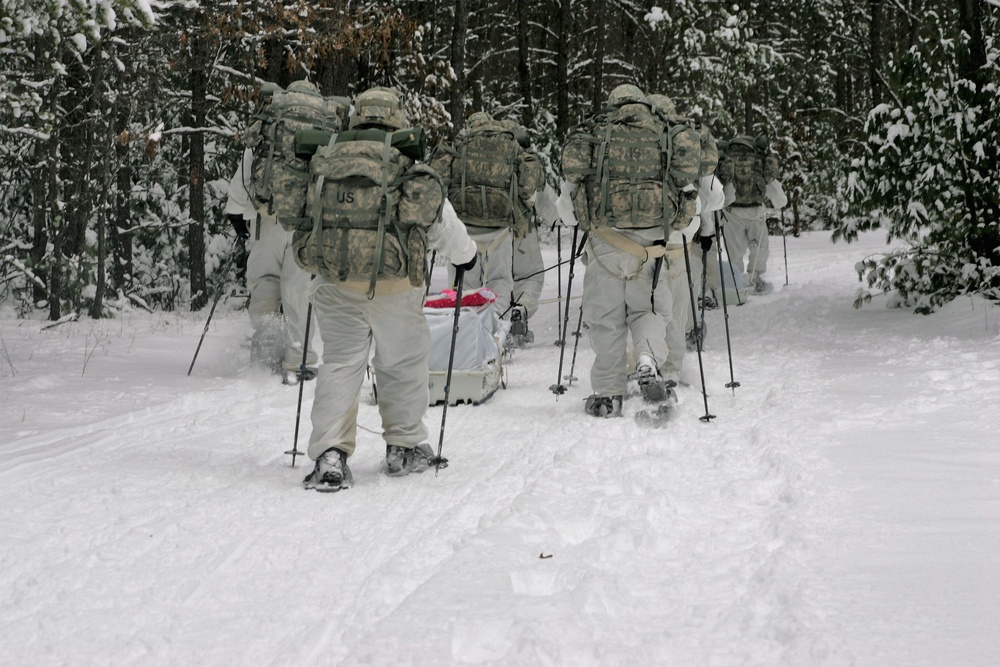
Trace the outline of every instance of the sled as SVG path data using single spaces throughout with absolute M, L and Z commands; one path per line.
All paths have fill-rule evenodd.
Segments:
M 501 327 L 492 301 L 472 306 L 464 306 L 460 308 L 458 333 L 455 337 L 455 355 L 448 401 L 449 405 L 466 404 L 478 405 L 487 400 L 500 388 L 504 386 L 505 358 L 503 353 L 506 334 L 505 329 Z M 431 348 L 428 362 L 429 376 L 430 405 L 443 404 L 455 317 L 454 305 L 439 307 L 424 307 L 424 312 L 431 334 Z

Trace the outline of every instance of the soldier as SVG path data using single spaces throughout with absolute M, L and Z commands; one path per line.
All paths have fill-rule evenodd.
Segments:
M 590 371 L 593 395 L 588 398 L 584 410 L 597 417 L 619 416 L 628 378 L 627 341 L 631 335 L 636 355 L 635 374 L 646 402 L 663 402 L 673 397 L 658 369 L 667 357 L 668 350 L 664 333 L 672 312 L 672 298 L 666 280 L 659 280 L 668 233 L 687 224 L 696 212 L 694 182 L 701 162 L 698 133 L 681 125 L 669 127 L 643 102 L 644 94 L 637 86 L 625 84 L 614 89 L 608 99 L 609 110 L 571 135 L 563 154 L 563 172 L 575 187 L 572 197 L 577 218 L 591 230 L 583 258 L 587 267 L 584 278 L 583 313 L 596 359 Z
M 428 364 L 431 337 L 423 308 L 426 251 L 428 247 L 449 258 L 462 273 L 474 267 L 477 249 L 447 199 L 439 177 L 429 167 L 415 163 L 392 144 L 394 132 L 407 124 L 398 92 L 376 87 L 358 95 L 349 127 L 358 132 L 346 132 L 324 153 L 313 157 L 309 204 L 315 228 L 295 233 L 296 260 L 305 268 L 318 273 L 311 296 L 325 348 L 314 400 L 308 456 L 315 461 L 314 470 L 304 479 L 304 488 L 331 493 L 350 486 L 353 479 L 347 460 L 355 451 L 359 398 L 372 342 L 376 344 L 372 364 L 379 389 L 379 407 L 386 446 L 386 474 L 396 476 L 421 472 L 435 463 L 423 419 L 429 403 Z
M 229 184 L 226 212 L 237 235 L 246 240 L 249 251 L 246 276 L 250 298 L 248 309 L 254 333 L 251 340 L 251 363 L 280 374 L 284 383 L 292 385 L 315 378 L 318 357 L 309 341 L 305 340 L 307 305 L 306 297 L 310 276 L 296 265 L 291 252 L 292 234 L 281 227 L 273 216 L 258 212 L 248 194 L 253 153 L 246 148 L 241 161 Z M 306 368 L 301 372 L 303 344 L 307 347 Z
M 510 336 L 514 345 L 521 346 L 534 341 L 534 335 L 527 324 L 537 311 L 539 299 L 544 285 L 544 264 L 540 247 L 538 222 L 535 209 L 535 196 L 544 183 L 544 173 L 536 152 L 532 148 L 528 130 L 513 120 L 509 119 L 501 122 L 503 126 L 512 130 L 521 147 L 529 154 L 530 158 L 525 158 L 522 163 L 523 181 L 529 184 L 537 184 L 535 192 L 529 194 L 526 189 L 521 189 L 518 198 L 525 222 L 523 227 L 514 227 L 512 270 L 514 301 L 509 318 L 511 323 Z
M 486 111 L 470 115 L 467 126 L 459 135 L 454 145 L 442 144 L 434 152 L 430 165 L 442 176 L 448 191 L 448 196 L 477 246 L 479 268 L 465 277 L 468 288 L 486 286 L 496 294 L 496 309 L 502 320 L 509 321 L 514 297 L 513 260 L 513 239 L 516 234 L 525 234 L 528 229 L 522 202 L 528 201 L 540 186 L 536 158 L 521 147 L 511 130 L 495 120 Z
M 770 151 L 766 137 L 753 137 L 740 135 L 726 143 L 724 158 L 720 161 L 719 176 L 725 185 L 727 201 L 732 201 L 723 210 L 724 227 L 722 231 L 730 260 L 736 270 L 744 272 L 747 284 L 753 293 L 762 294 L 770 292 L 773 287 L 761 277 L 766 272 L 769 255 L 769 246 L 765 202 L 769 200 L 774 208 L 782 209 L 788 202 L 778 177 L 778 165 L 776 157 Z

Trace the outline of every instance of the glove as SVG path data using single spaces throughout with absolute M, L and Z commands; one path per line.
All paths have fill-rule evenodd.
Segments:
M 247 222 L 241 214 L 229 214 L 229 220 L 238 238 L 245 240 L 250 238 L 250 234 Z
M 700 244 L 703 252 L 707 252 L 711 250 L 713 243 L 714 236 L 701 236 L 700 240 Z
M 477 260 L 477 255 L 473 255 L 471 259 L 468 262 L 454 265 L 457 273 L 464 273 L 474 268 L 476 264 Z

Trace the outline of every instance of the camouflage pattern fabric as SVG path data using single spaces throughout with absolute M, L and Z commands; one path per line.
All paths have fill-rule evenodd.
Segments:
M 527 220 L 519 202 L 530 198 L 540 186 L 540 170 L 530 163 L 537 162 L 529 152 L 523 150 L 515 137 L 514 131 L 491 119 L 487 114 L 480 112 L 470 117 L 470 127 L 460 134 L 455 146 L 441 145 L 431 160 L 431 166 L 444 176 L 448 191 L 448 196 L 460 218 L 468 225 L 492 228 L 508 227 L 526 233 Z
M 725 184 L 733 186 L 735 193 L 734 206 L 759 206 L 765 204 L 766 184 L 779 177 L 779 166 L 777 158 L 772 154 L 764 154 L 757 146 L 753 138 L 742 135 L 729 141 L 719 165 L 718 174 L 721 181 Z
M 581 184 L 574 192 L 573 201 L 577 217 L 585 229 L 605 227 L 624 229 L 643 229 L 663 227 L 666 232 L 686 226 L 696 212 L 696 195 L 693 191 L 701 169 L 701 137 L 694 124 L 684 119 L 666 121 L 644 104 L 628 103 L 607 115 L 600 117 L 589 127 L 583 126 L 571 136 L 563 151 L 562 168 L 567 180 Z
M 254 123 L 244 139 L 254 154 L 249 191 L 258 208 L 263 212 L 277 217 L 279 222 L 289 230 L 296 226 L 296 219 L 303 216 L 307 187 L 310 181 L 309 156 L 296 153 L 296 135 L 305 132 L 324 131 L 332 136 L 345 127 L 349 102 L 346 98 L 330 97 L 324 98 L 312 84 L 301 80 L 290 85 L 288 90 L 275 92 L 261 113 L 259 123 Z
M 331 281 L 368 281 L 373 294 L 376 280 L 407 278 L 413 286 L 421 286 L 425 280 L 426 230 L 439 219 L 444 202 L 444 189 L 436 173 L 426 166 L 416 166 L 391 145 L 391 134 L 386 134 L 384 141 L 361 140 L 337 142 L 316 154 L 311 165 L 312 179 L 308 187 L 306 216 L 293 236 L 293 245 L 296 263 L 306 271 L 319 274 Z

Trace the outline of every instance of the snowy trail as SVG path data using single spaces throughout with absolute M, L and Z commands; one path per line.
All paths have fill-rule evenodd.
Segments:
M 1000 567 L 1000 421 L 986 406 L 1000 404 L 1000 351 L 997 310 L 957 303 L 929 319 L 873 306 L 852 310 L 854 259 L 880 244 L 870 236 L 863 247 L 832 246 L 820 232 L 789 240 L 790 286 L 781 286 L 781 256 L 771 260 L 776 292 L 729 311 L 737 389 L 731 392 L 721 310 L 710 312 L 705 368 L 712 422 L 706 425 L 694 354 L 688 355 L 677 417 L 656 431 L 635 424 L 639 399 L 627 400 L 624 419 L 594 420 L 582 412 L 592 354 L 582 338 L 572 388 L 560 398 L 548 391 L 557 371 L 556 305 L 545 305 L 532 323 L 537 343 L 515 354 L 508 387 L 483 405 L 449 407 L 444 453 L 451 467 L 397 480 L 379 475 L 383 447 L 379 435 L 360 431 L 353 490 L 331 495 L 303 492 L 299 483 L 311 464 L 288 465 L 298 391 L 242 366 L 245 313 L 218 311 L 191 378 L 184 375 L 203 325 L 202 314 L 128 314 L 121 322 L 69 324 L 41 333 L 37 324 L 0 317 L 7 353 L 0 379 L 0 663 L 24 665 L 229 665 L 536 664 L 859 665 L 988 665 L 1000 650 Z M 363 399 L 359 423 L 378 433 L 377 407 Z M 308 437 L 312 387 L 306 386 L 300 449 Z M 442 409 L 432 407 L 427 418 L 435 448 Z M 544 297 L 555 297 L 555 280 L 548 280 Z

